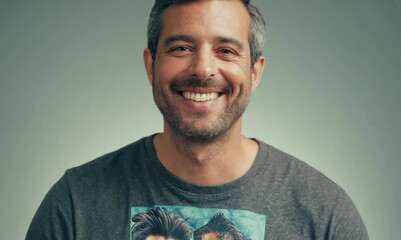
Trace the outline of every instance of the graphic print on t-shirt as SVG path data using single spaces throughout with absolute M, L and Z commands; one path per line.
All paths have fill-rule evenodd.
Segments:
M 130 240 L 246 240 L 257 240 L 264 239 L 266 216 L 248 211 L 242 210 L 203 208 L 176 206 L 155 206 L 151 207 L 131 207 Z

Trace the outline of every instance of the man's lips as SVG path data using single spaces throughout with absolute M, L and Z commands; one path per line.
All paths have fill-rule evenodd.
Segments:
M 181 91 L 183 92 L 180 92 L 183 97 L 189 100 L 195 101 L 198 102 L 202 102 L 211 101 L 219 97 L 219 93 L 215 92 L 207 92 L 203 93 L 186 91 Z
M 202 81 L 198 79 L 194 78 L 183 80 L 175 80 L 171 82 L 170 89 L 173 92 L 180 95 L 185 99 L 191 101 L 201 103 L 209 102 L 215 100 L 223 95 L 230 95 L 232 91 L 231 87 L 228 83 L 222 82 L 216 81 L 218 80 L 212 78 Z

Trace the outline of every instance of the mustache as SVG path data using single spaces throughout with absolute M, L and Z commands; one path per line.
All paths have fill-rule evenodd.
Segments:
M 221 92 L 226 94 L 230 94 L 232 91 L 232 87 L 226 82 L 220 81 L 214 78 L 201 79 L 194 77 L 190 78 L 180 79 L 173 79 L 170 85 L 170 90 L 177 92 L 181 91 L 184 89 L 208 88 L 217 89 Z

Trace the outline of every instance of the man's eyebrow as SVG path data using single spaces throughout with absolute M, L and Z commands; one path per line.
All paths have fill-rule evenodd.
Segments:
M 173 35 L 166 38 L 163 42 L 164 46 L 168 46 L 173 43 L 178 41 L 187 42 L 193 42 L 195 41 L 194 38 L 191 37 L 187 35 L 181 34 L 177 35 Z
M 180 34 L 176 35 L 168 36 L 163 42 L 164 46 L 168 46 L 173 43 L 178 41 L 191 43 L 195 42 L 195 39 L 193 37 L 183 34 Z M 241 51 L 244 49 L 244 44 L 240 41 L 234 38 L 227 37 L 221 36 L 217 36 L 216 38 L 216 42 L 222 44 L 231 44 L 235 46 Z
M 217 37 L 217 41 L 218 43 L 222 43 L 231 44 L 235 46 L 241 51 L 244 49 L 244 44 L 240 41 L 234 38 L 226 37 Z

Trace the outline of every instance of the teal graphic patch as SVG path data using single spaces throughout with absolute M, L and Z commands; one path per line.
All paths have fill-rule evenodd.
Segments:
M 266 216 L 243 210 L 205 208 L 186 207 L 178 206 L 155 206 L 151 207 L 131 207 L 130 240 L 212 240 L 260 240 L 265 238 L 265 230 Z

